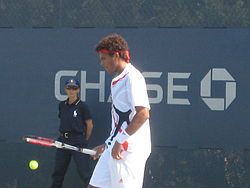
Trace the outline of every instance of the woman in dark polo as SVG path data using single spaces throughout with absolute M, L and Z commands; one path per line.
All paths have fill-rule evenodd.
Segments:
M 87 104 L 79 99 L 78 95 L 80 88 L 79 82 L 75 79 L 71 79 L 65 82 L 65 90 L 67 94 L 68 99 L 59 103 L 59 111 L 60 125 L 59 129 L 60 133 L 59 141 L 72 145 L 80 147 L 87 147 L 89 138 L 90 138 L 93 126 L 91 115 Z M 52 183 L 51 188 L 61 188 L 63 183 L 64 177 L 71 159 L 72 157 L 76 164 L 79 175 L 83 181 L 85 185 L 89 185 L 88 184 L 90 177 L 89 160 L 89 156 L 75 151 L 61 149 L 57 149 L 56 153 L 55 166 L 54 171 L 52 175 L 53 182 Z M 73 184 L 72 187 L 76 187 Z

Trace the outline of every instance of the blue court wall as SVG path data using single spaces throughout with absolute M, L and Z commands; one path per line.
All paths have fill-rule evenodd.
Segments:
M 25 144 L 21 140 L 21 136 L 29 134 L 53 138 L 57 138 L 59 122 L 57 117 L 59 101 L 64 100 L 66 96 L 63 89 L 64 81 L 74 75 L 81 82 L 81 99 L 87 102 L 91 110 L 95 126 L 93 136 L 90 142 L 90 146 L 102 143 L 108 135 L 111 121 L 109 96 L 110 92 L 109 86 L 112 76 L 104 72 L 94 48 L 98 41 L 103 37 L 112 33 L 122 34 L 128 42 L 130 47 L 132 64 L 142 72 L 146 79 L 151 105 L 151 123 L 153 151 L 162 148 L 176 148 L 182 150 L 194 150 L 207 148 L 242 151 L 250 148 L 250 118 L 249 114 L 250 106 L 250 62 L 250 33 L 248 29 L 169 29 L 163 28 L 147 29 L 105 29 L 92 28 L 88 29 L 0 29 L 0 35 L 1 93 L 1 119 L 0 124 L 2 132 L 0 136 L 0 143 L 4 154 L 1 158 L 3 168 L 12 169 L 18 169 L 18 175 L 5 175 L 2 183 L 18 184 L 20 177 L 33 172 L 28 171 L 26 163 L 34 155 L 44 162 L 47 171 L 51 171 L 53 164 L 54 150 Z M 11 156 L 20 156 L 20 161 L 8 166 L 16 158 Z M 45 176 L 36 174 L 40 178 Z M 14 182 L 12 176 L 17 178 Z

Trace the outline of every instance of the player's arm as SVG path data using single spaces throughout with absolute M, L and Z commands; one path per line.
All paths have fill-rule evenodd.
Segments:
M 136 74 L 138 75 L 130 75 L 130 76 L 126 83 L 128 98 L 131 104 L 131 108 L 135 108 L 136 113 L 135 115 L 127 127 L 125 131 L 125 135 L 126 133 L 128 137 L 134 134 L 150 117 L 150 112 L 149 114 L 150 107 L 147 93 L 147 89 L 146 85 L 145 80 L 141 74 Z
M 136 113 L 126 129 L 117 135 L 117 140 L 112 150 L 112 157 L 118 160 L 122 159 L 123 158 L 122 153 L 123 148 L 122 144 L 132 135 L 137 131 L 140 129 L 140 128 L 144 123 L 150 117 L 149 110 L 150 108 L 147 93 L 146 84 L 144 78 L 141 76 L 137 77 L 134 77 L 129 79 L 126 85 L 128 93 L 128 97 L 133 106 L 135 107 Z
M 140 106 L 136 106 L 138 107 L 135 107 L 136 111 L 136 115 L 134 116 L 132 120 L 128 126 L 125 131 L 126 131 L 126 133 L 130 136 L 134 134 L 145 122 L 145 121 L 149 119 L 150 117 L 149 109 L 145 107 Z
M 93 123 L 92 119 L 88 119 L 90 120 L 85 120 L 86 128 L 86 133 L 85 137 L 86 135 L 86 140 L 90 140 L 89 139 L 92 133 L 93 127 Z
M 116 142 L 112 150 L 112 154 L 113 158 L 117 159 L 118 160 L 122 159 L 123 157 L 121 152 L 123 147 L 122 145 L 123 139 L 126 140 L 126 138 L 127 138 L 135 133 L 145 122 L 147 120 L 150 118 L 149 109 L 145 107 L 139 106 L 135 107 L 136 111 L 135 115 L 123 134 L 121 134 L 119 138 Z

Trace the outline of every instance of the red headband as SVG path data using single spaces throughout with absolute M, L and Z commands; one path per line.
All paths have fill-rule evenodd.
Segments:
M 128 63 L 130 63 L 130 56 L 129 51 L 111 51 L 104 49 L 103 49 L 98 52 L 105 53 L 110 53 L 108 54 L 112 53 L 110 54 L 119 53 L 124 53 L 126 58 L 125 62 L 126 61 Z

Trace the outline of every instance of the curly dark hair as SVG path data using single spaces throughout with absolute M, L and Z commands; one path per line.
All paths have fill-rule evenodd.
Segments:
M 121 58 L 125 60 L 127 59 L 125 51 L 128 51 L 129 49 L 127 41 L 120 35 L 118 34 L 112 34 L 110 35 L 109 35 L 100 40 L 95 49 L 96 52 L 99 52 L 101 50 L 107 50 L 111 52 L 114 51 L 119 51 L 119 54 Z M 115 53 L 110 53 L 108 54 L 112 56 Z

